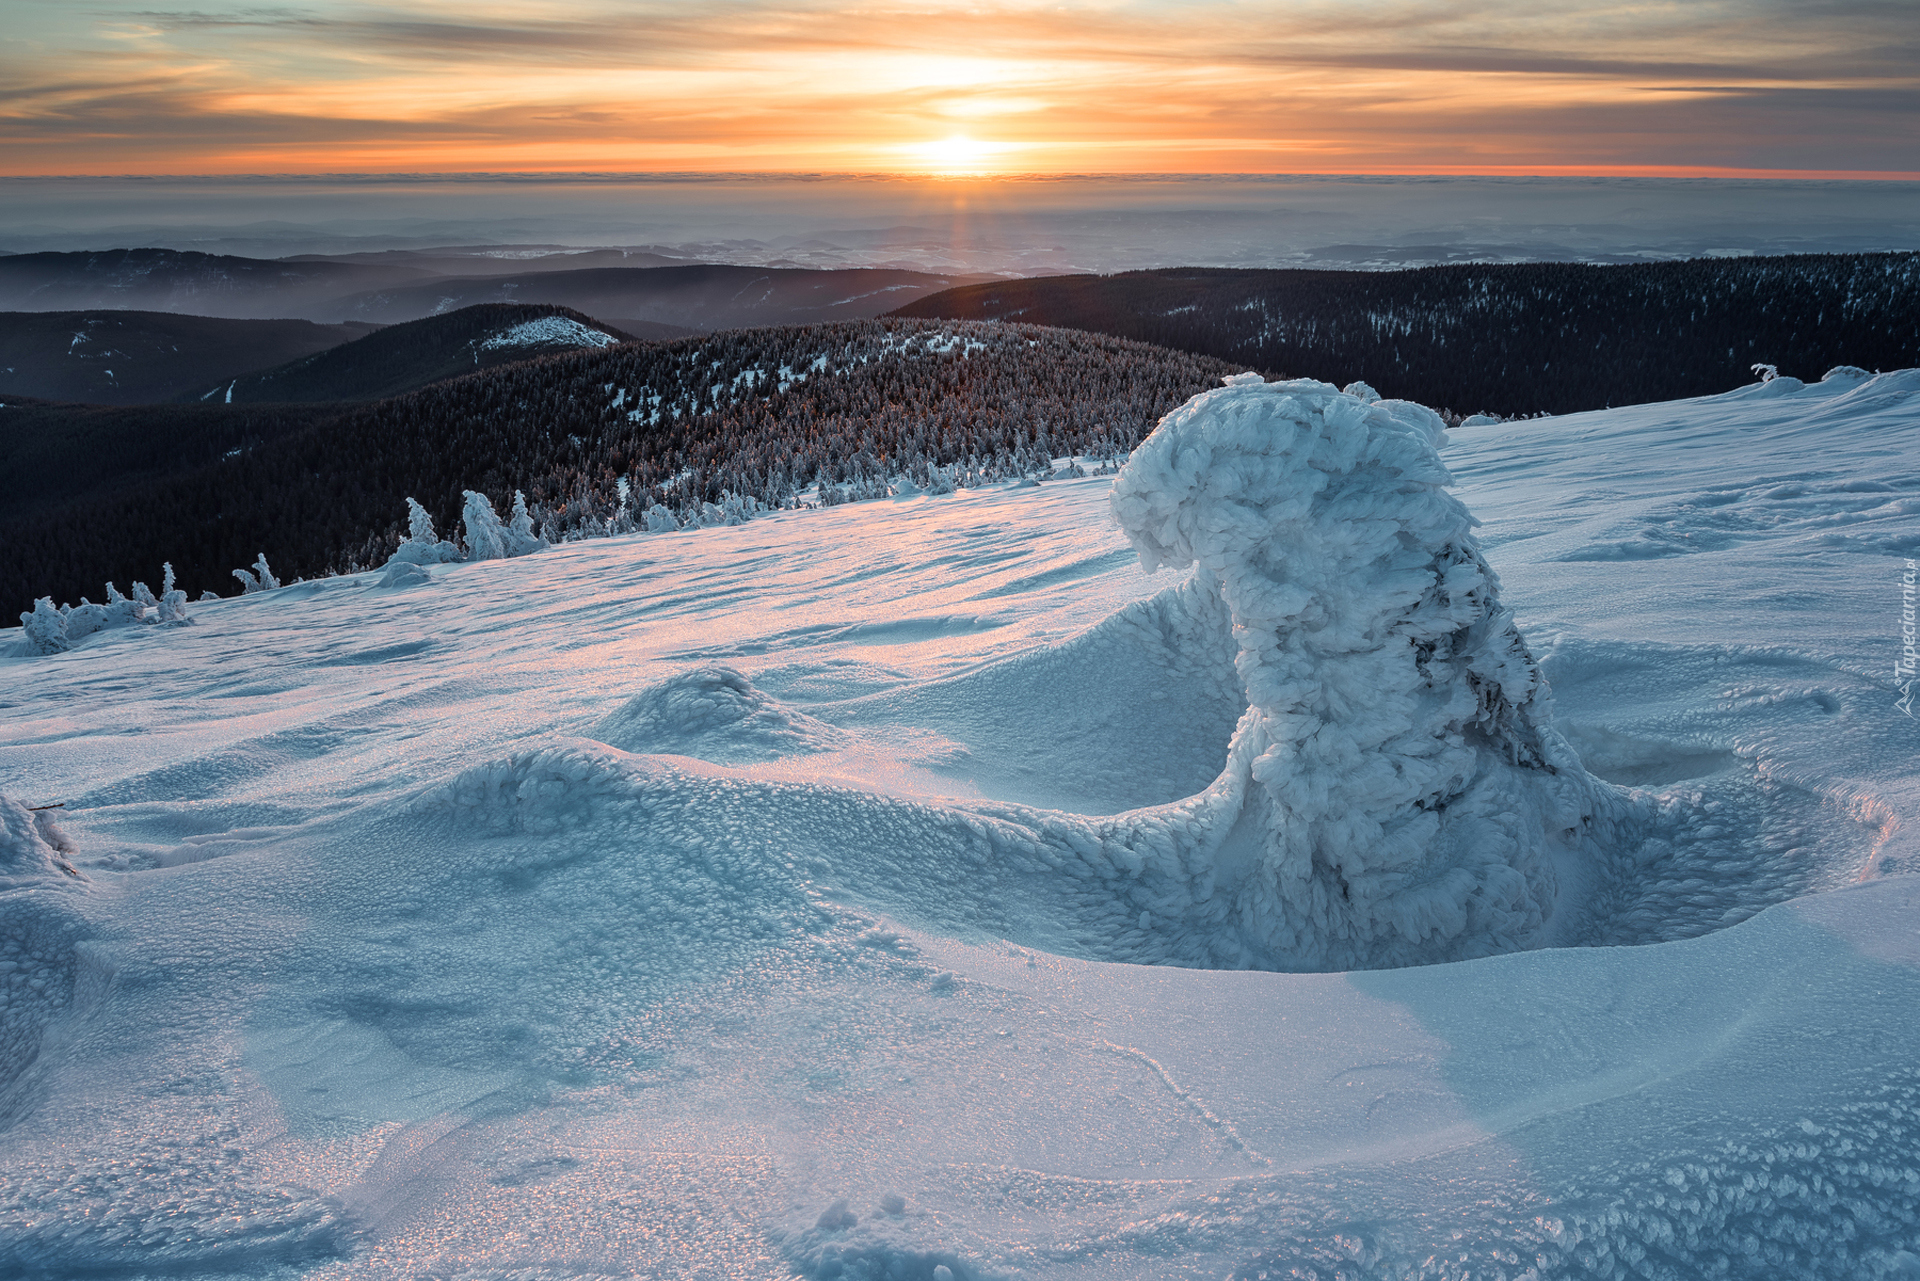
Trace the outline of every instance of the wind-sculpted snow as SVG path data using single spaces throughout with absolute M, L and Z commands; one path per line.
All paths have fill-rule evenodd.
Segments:
M 75 965 L 74 941 L 83 931 L 68 898 L 80 876 L 71 863 L 76 848 L 47 810 L 36 811 L 0 794 L 0 1133 L 35 1100 L 50 1065 L 41 1061 L 41 1051 L 49 1030 L 72 1003 Z
M 722 764 L 736 764 L 827 750 L 844 745 L 848 736 L 834 727 L 805 714 L 779 705 L 738 671 L 718 664 L 681 674 L 639 694 L 601 722 L 594 734 L 602 741 L 626 751 L 685 755 Z
M 1224 916 L 1263 960 L 1288 967 L 1394 965 L 1480 954 L 1536 943 L 1555 905 L 1555 861 L 1570 855 L 1601 798 L 1572 752 L 1552 729 L 1545 686 L 1472 534 L 1472 516 L 1443 487 L 1451 480 L 1436 451 L 1445 426 L 1433 412 L 1402 402 L 1367 403 L 1319 382 L 1268 383 L 1250 374 L 1173 412 L 1135 453 L 1113 488 L 1113 512 L 1149 569 L 1196 564 L 1227 605 L 1249 708 L 1235 730 L 1226 769 L 1193 810 L 1192 826 L 1174 836 L 1192 875 L 1211 880 Z

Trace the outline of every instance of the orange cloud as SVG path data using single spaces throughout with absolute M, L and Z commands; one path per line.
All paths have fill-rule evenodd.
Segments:
M 749 170 L 1086 172 L 1883 173 L 1920 172 L 1920 48 L 1905 0 L 1679 0 L 1625 8 L 1564 0 L 1351 0 L 1275 5 L 1123 2 L 872 5 L 793 2 L 509 4 L 400 0 L 222 11 L 166 11 L 129 5 L 32 6 L 0 59 L 0 165 L 13 174 L 528 170 Z

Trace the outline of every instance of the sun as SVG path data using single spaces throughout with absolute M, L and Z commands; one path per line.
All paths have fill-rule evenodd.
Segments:
M 978 172 L 986 167 L 987 158 L 997 149 L 991 145 L 957 134 L 947 138 L 920 144 L 914 149 L 928 168 L 940 173 L 963 173 Z

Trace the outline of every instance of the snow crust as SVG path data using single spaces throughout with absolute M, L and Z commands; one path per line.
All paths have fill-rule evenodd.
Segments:
M 1908 1277 L 1920 1263 L 1920 894 L 1914 723 L 1896 707 L 1902 580 L 1920 542 L 1920 373 L 1909 371 L 1483 428 L 1441 445 L 1424 413 L 1314 385 L 1226 387 L 1168 424 L 1127 473 L 763 515 L 745 524 L 575 543 L 504 561 L 414 563 L 195 606 L 195 627 L 117 627 L 52 655 L 0 655 L 0 1267 L 20 1276 L 939 1278 L 1348 1277 Z M 1392 922 L 1423 890 L 1398 857 L 1491 886 L 1420 957 L 1499 951 L 1442 965 L 1311 971 L 1415 943 Z M 1258 760 L 1290 760 L 1390 836 L 1417 822 L 1424 844 L 1378 844 L 1316 812 Z M 1344 867 L 1362 905 L 1312 906 Z M 1144 574 L 1135 543 L 1192 568 Z M 1564 845 L 1560 805 L 1594 816 Z M 1498 900 L 1517 881 L 1542 920 Z

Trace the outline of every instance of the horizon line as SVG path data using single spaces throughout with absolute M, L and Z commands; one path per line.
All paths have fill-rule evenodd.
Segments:
M 948 171 L 888 170 L 600 170 L 594 169 L 425 171 L 421 170 L 255 171 L 156 173 L 62 173 L 0 174 L 0 181 L 301 181 L 472 182 L 497 181 L 554 182 L 691 182 L 737 180 L 971 182 L 1041 183 L 1074 181 L 1341 180 L 1355 181 L 1476 179 L 1493 181 L 1639 179 L 1684 182 L 1920 182 L 1920 171 L 1876 170 L 1753 169 L 1698 166 L 1582 166 L 1576 167 L 1514 166 L 1416 171 L 1231 171 Z

